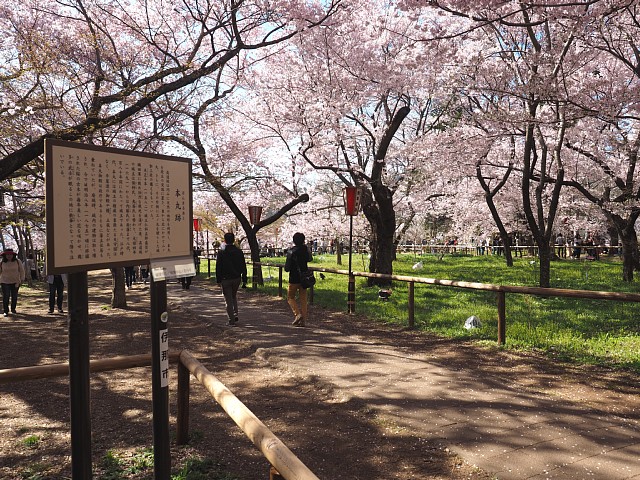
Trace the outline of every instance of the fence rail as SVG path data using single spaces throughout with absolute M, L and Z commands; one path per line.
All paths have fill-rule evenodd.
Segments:
M 449 287 L 496 292 L 497 297 L 498 327 L 498 343 L 503 345 L 506 341 L 506 293 L 516 294 L 533 295 L 544 297 L 560 297 L 629 302 L 640 302 L 640 294 L 615 292 L 535 287 L 523 286 L 488 284 L 484 283 L 460 281 L 397 275 L 380 274 L 365 272 L 350 272 L 353 277 L 375 278 L 390 281 L 399 281 L 408 283 L 408 324 L 412 329 L 415 325 L 415 306 L 414 295 L 415 284 L 422 284 L 439 285 Z M 278 294 L 282 297 L 282 272 L 283 266 L 279 264 L 263 263 L 254 262 L 253 266 L 254 270 L 263 266 L 280 268 Z M 309 266 L 309 270 L 349 276 L 348 270 L 338 270 Z M 309 298 L 313 302 L 313 286 Z
M 6 369 L 0 369 L 0 384 L 39 379 L 59 377 L 69 375 L 69 363 L 57 363 L 53 364 L 21 367 Z M 142 367 L 147 367 L 151 365 L 151 354 L 139 354 L 141 355 L 121 356 L 104 359 L 95 359 L 90 361 L 90 372 L 100 372 Z M 170 351 L 169 356 L 169 362 L 174 363 L 179 360 L 180 352 L 176 351 Z

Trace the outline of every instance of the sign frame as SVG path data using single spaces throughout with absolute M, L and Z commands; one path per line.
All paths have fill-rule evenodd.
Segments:
M 46 266 L 48 274 L 69 273 L 144 264 L 148 264 L 155 258 L 165 258 L 193 255 L 193 228 L 192 181 L 191 160 L 187 158 L 72 142 L 55 139 L 45 139 L 46 205 Z M 151 248 L 144 252 L 136 253 L 127 252 L 126 258 L 122 259 L 112 252 L 96 259 L 90 258 L 84 260 L 61 258 L 60 247 L 56 248 L 56 242 L 65 242 L 70 234 L 58 225 L 68 224 L 71 220 L 61 222 L 61 208 L 55 203 L 73 200 L 70 173 L 67 185 L 63 183 L 64 177 L 54 170 L 61 160 L 55 156 L 72 151 L 80 156 L 88 156 L 101 167 L 107 162 L 116 160 L 126 166 L 142 163 L 149 168 L 161 168 L 172 185 L 176 183 L 179 187 L 177 191 L 182 192 L 183 206 L 180 211 L 184 218 L 177 223 L 170 223 L 178 231 L 170 237 L 179 245 L 171 245 L 170 251 L 151 252 Z M 157 221 L 146 226 L 133 224 L 122 230 L 136 238 L 143 238 L 146 230 L 148 234 L 160 227 Z M 98 223 L 98 228 L 108 232 L 107 226 L 114 218 L 100 215 L 103 224 Z M 102 213 L 111 211 L 111 206 L 107 200 L 96 206 Z M 170 191 L 161 207 L 171 211 L 172 196 Z M 145 183 L 149 195 L 160 195 Z M 147 220 L 148 212 L 140 211 L 138 217 Z M 91 232 L 96 229 L 92 226 L 86 231 Z M 82 178 L 91 179 L 84 172 Z M 78 229 L 86 227 L 86 220 Z M 76 164 L 76 171 L 83 170 Z M 172 186 L 164 185 L 171 191 Z M 69 216 L 69 208 L 65 211 Z M 76 198 L 78 205 L 80 200 Z M 81 241 L 85 241 L 84 235 Z

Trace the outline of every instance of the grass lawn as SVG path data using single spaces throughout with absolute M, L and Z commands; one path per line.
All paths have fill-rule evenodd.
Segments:
M 506 297 L 506 343 L 504 348 L 542 351 L 559 360 L 640 371 L 640 304 L 611 301 L 562 298 L 550 298 L 508 293 Z M 415 284 L 415 327 L 444 337 L 470 340 L 495 345 L 497 337 L 496 293 L 440 286 Z M 400 254 L 394 265 L 394 274 L 430 278 L 508 285 L 538 286 L 538 265 L 535 257 L 515 257 L 513 267 L 508 268 L 501 256 L 447 256 Z M 603 258 L 598 261 L 557 260 L 551 263 L 552 287 L 560 288 L 638 293 L 638 284 L 622 282 L 622 268 L 618 259 Z M 378 320 L 398 324 L 407 324 L 408 284 L 394 281 L 392 297 L 387 301 L 379 300 L 377 287 L 368 287 L 366 278 L 356 278 L 356 312 Z M 324 273 L 325 280 L 318 278 L 314 291 L 314 304 L 330 309 L 347 310 L 347 275 Z M 310 266 L 341 270 L 348 270 L 348 256 L 342 256 L 342 265 L 337 265 L 335 255 L 318 255 Z M 278 268 L 264 266 L 263 271 L 265 285 L 260 290 L 277 296 Z M 361 254 L 352 257 L 353 271 L 366 271 L 368 259 Z M 464 328 L 465 320 L 473 314 L 483 322 L 480 328 L 469 330 Z M 263 258 L 263 263 L 284 264 L 284 258 Z M 422 269 L 412 269 L 417 262 L 422 262 Z M 201 267 L 206 276 L 207 266 L 205 261 Z M 285 273 L 284 284 L 289 276 Z

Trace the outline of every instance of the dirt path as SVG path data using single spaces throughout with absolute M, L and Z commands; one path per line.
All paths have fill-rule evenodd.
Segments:
M 322 479 L 494 478 L 473 465 L 490 448 L 500 448 L 494 438 L 479 438 L 477 451 L 460 449 L 462 457 L 452 455 L 449 440 L 440 432 L 421 434 L 411 422 L 397 415 L 398 408 L 417 411 L 421 378 L 444 378 L 444 372 L 456 371 L 459 386 L 478 377 L 489 378 L 496 386 L 508 385 L 515 399 L 557 399 L 604 416 L 613 415 L 637 425 L 639 412 L 637 378 L 603 370 L 568 368 L 536 357 L 517 355 L 434 339 L 414 332 L 371 324 L 364 319 L 312 309 L 312 328 L 302 330 L 291 327 L 285 302 L 243 292 L 240 328 L 227 328 L 218 292 L 199 279 L 187 293 L 176 284 L 169 284 L 170 344 L 172 349 L 188 348 L 212 370 L 237 396 Z M 0 385 L 2 429 L 0 436 L 0 479 L 26 478 L 55 479 L 69 477 L 68 379 L 64 378 Z M 152 445 L 150 387 L 150 368 L 92 375 L 92 425 L 95 478 L 100 478 L 109 451 L 119 458 L 133 458 L 137 450 Z M 221 469 L 243 479 L 268 478 L 268 465 L 261 455 L 201 387 L 191 387 L 191 441 L 188 447 L 171 446 L 174 466 L 194 457 L 215 459 Z M 45 291 L 22 288 L 18 315 L 2 321 L 3 351 L 0 355 L 0 369 L 67 361 L 66 317 L 47 314 Z M 148 287 L 139 284 L 127 292 L 129 310 L 110 310 L 110 288 L 107 274 L 90 275 L 90 318 L 92 359 L 150 352 Z M 391 372 L 395 361 L 429 368 L 401 379 L 387 389 L 403 401 L 390 402 L 377 395 L 370 378 Z M 459 399 L 461 412 L 474 414 L 482 396 L 478 391 L 473 398 Z M 374 370 L 369 350 L 383 351 L 388 365 Z M 153 478 L 148 469 L 126 478 Z M 175 416 L 175 382 L 171 390 L 170 405 Z M 35 447 L 24 441 L 31 436 L 40 438 Z M 501 407 L 487 402 L 487 411 Z M 331 343 L 349 346 L 337 350 Z M 412 404 L 404 401 L 415 396 Z

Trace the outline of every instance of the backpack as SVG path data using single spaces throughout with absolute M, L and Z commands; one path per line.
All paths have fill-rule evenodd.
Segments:
M 316 283 L 316 279 L 313 272 L 314 271 L 308 270 L 304 272 L 300 271 L 300 283 L 302 288 L 306 289 L 311 287 Z

